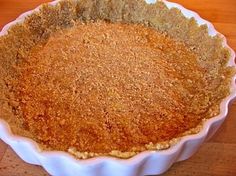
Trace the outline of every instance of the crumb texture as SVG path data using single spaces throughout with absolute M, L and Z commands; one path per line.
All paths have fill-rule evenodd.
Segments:
M 196 126 L 201 118 L 199 114 L 204 113 L 207 109 L 197 108 L 203 103 L 200 98 L 193 102 L 194 97 L 199 96 L 198 87 L 204 70 L 197 64 L 197 56 L 190 51 L 182 44 L 178 43 L 153 29 L 138 25 L 98 22 L 90 22 L 85 24 L 79 23 L 69 30 L 57 32 L 51 36 L 46 44 L 35 47 L 27 58 L 16 66 L 21 75 L 13 86 L 20 103 L 25 125 L 39 140 L 53 148 L 64 150 L 73 145 L 81 151 L 98 152 L 107 152 L 111 150 L 129 151 L 136 147 L 138 151 L 146 144 L 150 142 L 155 143 L 169 140 L 188 129 Z M 189 108 L 189 104 L 193 104 L 192 109 Z
M 25 23 L 16 25 L 9 30 L 8 34 L 0 37 L 0 69 L 1 73 L 0 82 L 0 116 L 9 122 L 15 133 L 32 138 L 47 149 L 68 151 L 76 155 L 80 154 L 84 158 L 105 154 L 126 158 L 144 150 L 167 148 L 181 136 L 198 132 L 201 121 L 219 114 L 219 102 L 229 94 L 229 86 L 231 77 L 234 72 L 232 68 L 226 66 L 229 56 L 229 51 L 221 46 L 221 40 L 218 36 L 210 37 L 207 33 L 206 27 L 197 25 L 193 19 L 188 20 L 175 9 L 168 10 L 164 4 L 159 2 L 154 5 L 148 5 L 141 1 L 110 1 L 82 1 L 62 1 L 55 7 L 44 5 L 39 12 L 33 14 L 25 20 Z

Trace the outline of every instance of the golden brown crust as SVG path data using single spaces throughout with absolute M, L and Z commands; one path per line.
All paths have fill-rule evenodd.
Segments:
M 37 45 L 47 43 L 52 33 L 66 28 L 70 28 L 79 22 L 95 20 L 99 19 L 113 22 L 132 23 L 140 23 L 154 28 L 163 33 L 165 33 L 176 41 L 183 42 L 198 56 L 196 61 L 201 70 L 205 70 L 203 75 L 194 73 L 187 75 L 191 78 L 189 81 L 193 81 L 194 76 L 199 76 L 199 81 L 195 81 L 196 91 L 195 96 L 189 105 L 187 110 L 194 116 L 198 116 L 199 119 L 209 118 L 219 113 L 219 104 L 221 100 L 229 94 L 229 86 L 231 77 L 233 72 L 231 68 L 226 66 L 229 56 L 229 51 L 221 46 L 221 40 L 219 36 L 211 37 L 208 34 L 206 25 L 198 27 L 194 19 L 188 20 L 181 14 L 179 10 L 175 9 L 168 10 L 166 6 L 160 2 L 153 5 L 147 5 L 144 1 L 115 0 L 111 1 L 101 0 L 96 1 L 88 0 L 82 0 L 78 1 L 62 1 L 54 7 L 45 4 L 39 11 L 34 13 L 26 19 L 24 23 L 12 26 L 7 35 L 0 37 L 0 71 L 1 75 L 0 84 L 0 114 L 2 118 L 8 121 L 12 128 L 14 133 L 33 138 L 36 137 L 26 128 L 21 108 L 18 97 L 15 96 L 12 85 L 17 84 L 18 78 L 22 76 L 22 72 L 14 68 L 18 65 L 28 61 L 24 59 L 29 57 L 29 51 Z M 98 151 L 97 154 L 102 155 L 106 154 L 121 157 L 129 157 L 143 150 L 155 148 L 146 143 L 147 147 L 142 149 L 135 150 L 129 149 L 123 154 L 119 152 L 107 152 Z M 161 149 L 169 146 L 170 142 L 168 141 L 164 144 L 157 148 Z M 88 157 L 97 155 L 87 153 Z M 43 145 L 38 138 L 36 141 Z M 66 150 L 64 147 L 56 149 Z M 179 133 L 176 137 L 184 135 Z M 69 151 L 75 153 L 74 149 Z M 85 158 L 86 156 L 76 155 Z M 199 128 L 198 129 L 193 131 L 198 132 Z M 51 148 L 46 146 L 47 149 Z M 90 153 L 94 153 L 92 150 Z M 127 151 L 132 153 L 126 153 Z

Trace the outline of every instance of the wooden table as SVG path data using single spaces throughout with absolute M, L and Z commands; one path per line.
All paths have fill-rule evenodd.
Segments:
M 178 175 L 185 176 L 201 176 L 203 175 L 216 176 L 220 175 L 225 176 L 236 176 L 236 102 L 231 105 L 228 117 L 224 124 L 213 138 L 209 142 L 205 143 L 195 155 L 188 160 L 174 164 L 170 170 L 166 173 L 162 175 L 166 176 Z M 173 0 L 183 5 L 187 8 L 191 9 L 199 13 L 203 18 L 207 19 L 213 23 L 218 31 L 222 33 L 227 37 L 229 45 L 236 50 L 236 0 Z M 27 164 L 22 161 L 7 145 L 0 141 L 0 176 L 47 176 L 48 174 L 40 167 Z M 13 20 L 22 13 L 35 7 L 40 4 L 50 0 L 26 0 L 22 1 L 16 0 L 0 0 L 0 29 L 5 24 Z

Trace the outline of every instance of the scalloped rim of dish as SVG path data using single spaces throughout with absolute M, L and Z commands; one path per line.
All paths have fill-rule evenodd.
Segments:
M 191 140 L 204 139 L 208 136 L 208 132 L 211 126 L 215 123 L 219 121 L 224 120 L 228 113 L 228 106 L 231 101 L 236 98 L 236 75 L 233 75 L 231 82 L 230 91 L 230 95 L 223 99 L 220 105 L 220 114 L 212 118 L 205 121 L 201 130 L 199 133 L 185 136 L 180 139 L 176 144 L 167 149 L 159 151 L 147 151 L 141 152 L 130 158 L 126 159 L 120 159 L 115 157 L 105 156 L 99 156 L 87 159 L 79 160 L 74 157 L 66 152 L 60 151 L 43 151 L 36 142 L 31 139 L 24 137 L 19 136 L 12 134 L 9 125 L 4 120 L 0 119 L 0 132 L 1 130 L 0 138 L 4 141 L 11 146 L 12 143 L 17 142 L 23 142 L 30 146 L 33 151 L 39 156 L 46 157 L 63 157 L 72 163 L 76 163 L 82 166 L 85 165 L 87 166 L 111 161 L 112 162 L 118 162 L 121 164 L 130 165 L 134 165 L 141 162 L 149 156 L 156 152 L 161 156 L 169 156 L 175 153 L 180 151 L 185 143 Z M 222 45 L 227 48 L 230 52 L 230 57 L 229 61 L 227 65 L 231 66 L 236 68 L 235 60 L 235 52 L 228 45 L 225 36 L 216 31 L 213 25 L 209 22 L 201 18 L 197 13 L 187 9 L 177 3 L 169 2 L 165 0 L 159 0 L 165 3 L 168 8 L 178 8 L 185 17 L 189 18 L 193 18 L 197 21 L 198 25 L 207 25 L 209 35 L 212 36 L 219 35 L 222 39 Z M 42 4 L 33 10 L 24 13 L 19 16 L 16 20 L 9 23 L 3 27 L 1 33 L 0 31 L 0 36 L 6 35 L 9 28 L 14 25 L 18 23 L 22 23 L 26 17 L 34 12 L 39 10 Z M 48 3 L 46 3 L 53 6 L 57 4 L 60 0 L 56 0 Z M 144 0 L 149 4 L 155 3 L 157 0 Z M 178 156 L 175 162 L 179 161 Z

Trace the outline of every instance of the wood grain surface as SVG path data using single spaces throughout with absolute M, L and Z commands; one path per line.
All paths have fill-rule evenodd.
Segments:
M 185 176 L 236 176 L 236 101 L 230 108 L 228 117 L 223 125 L 217 133 L 211 140 L 204 144 L 194 156 L 187 160 L 175 164 L 162 176 L 174 176 L 178 175 Z M 229 44 L 236 51 L 236 0 L 172 0 L 181 4 L 187 8 L 197 12 L 204 18 L 210 21 L 215 25 L 216 29 L 226 36 Z M 48 176 L 44 169 L 38 166 L 31 165 L 24 162 L 14 153 L 10 147 L 9 147 L 0 140 L 0 176 Z M 26 0 L 22 1 L 18 0 L 0 0 L 0 29 L 9 22 L 13 20 L 22 13 L 34 8 L 40 4 L 45 2 L 49 2 L 49 0 Z

